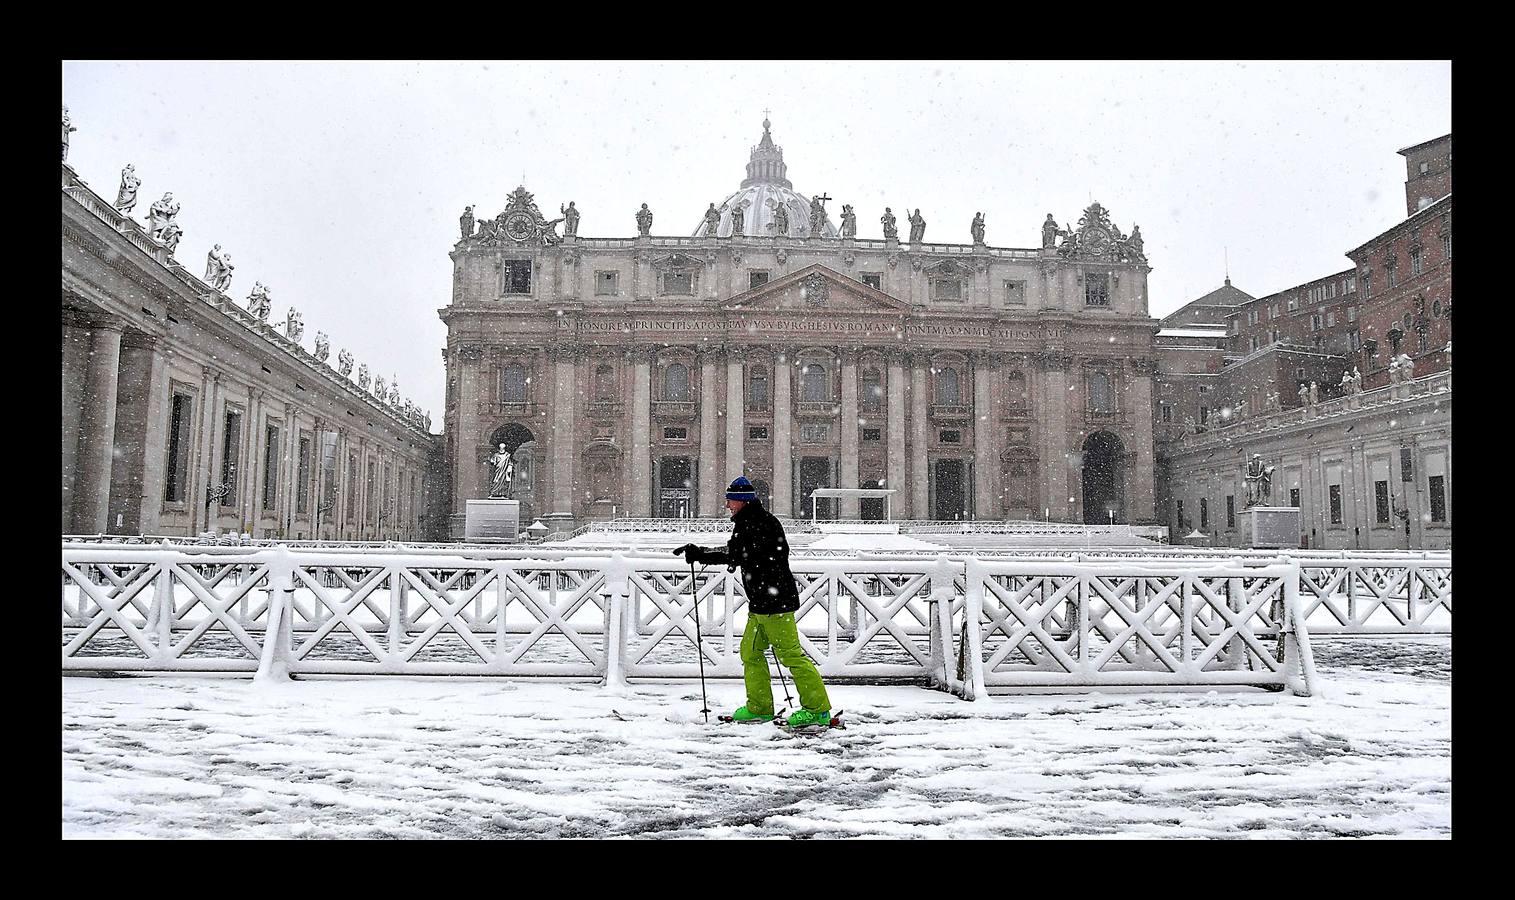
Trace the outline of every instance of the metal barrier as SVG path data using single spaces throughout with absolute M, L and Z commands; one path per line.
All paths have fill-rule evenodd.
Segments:
M 740 637 L 747 613 L 740 578 L 720 567 L 691 575 L 677 560 L 600 554 L 553 559 L 479 559 L 457 555 L 271 549 L 68 546 L 62 550 L 63 670 L 255 671 L 263 679 L 303 673 L 592 677 L 622 687 L 628 678 L 695 678 L 701 653 L 714 677 L 741 677 Z M 1077 690 L 1122 684 L 1253 684 L 1309 690 L 1307 645 L 1295 632 L 1298 566 L 1087 564 L 1048 561 L 792 559 L 802 598 L 797 615 L 802 645 L 830 681 L 913 680 L 974 698 L 992 685 L 1050 685 Z M 1032 642 L 1044 648 L 1028 677 L 1002 665 L 1010 653 L 1033 654 Z M 1241 666 L 1265 637 L 1281 643 L 1274 664 Z M 693 614 L 695 602 L 706 604 L 698 637 Z M 1205 642 L 1189 655 L 1195 635 Z M 1181 643 L 1182 659 L 1167 645 Z M 1119 618 L 1132 627 L 1118 634 Z

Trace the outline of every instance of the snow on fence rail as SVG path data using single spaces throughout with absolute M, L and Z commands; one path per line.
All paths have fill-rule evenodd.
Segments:
M 592 677 L 620 687 L 630 678 L 692 678 L 698 674 L 697 645 L 709 676 L 738 678 L 746 603 L 739 577 L 718 566 L 692 575 L 679 561 L 603 554 L 547 559 L 483 559 L 452 555 L 239 549 L 73 546 L 62 549 L 63 670 L 256 671 L 261 678 L 303 673 Z M 1301 694 L 1311 691 L 1308 643 L 1298 609 L 1299 566 L 1076 564 L 1061 560 L 795 559 L 802 644 L 830 681 L 914 680 L 974 698 L 993 685 L 1035 685 L 1082 689 L 1121 684 L 1289 686 Z M 1275 642 L 1272 663 L 1254 659 L 1261 639 Z M 696 640 L 694 603 L 703 604 Z

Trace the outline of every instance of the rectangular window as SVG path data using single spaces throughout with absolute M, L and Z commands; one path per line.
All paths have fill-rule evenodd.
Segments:
M 1176 512 L 1177 526 L 1180 530 L 1186 527 L 1184 515 L 1184 501 L 1180 499 L 1176 501 Z
M 1004 281 L 1006 304 L 1010 306 L 1022 306 L 1026 305 L 1026 298 L 1025 281 Z
M 1410 252 L 1410 256 L 1412 275 L 1420 275 L 1423 271 L 1423 256 L 1421 248 L 1413 248 Z
M 936 301 L 953 302 L 958 302 L 962 301 L 961 288 L 961 282 L 956 279 L 932 279 L 932 299 Z
M 274 425 L 267 425 L 265 437 L 265 467 L 263 475 L 262 508 L 268 511 L 275 511 L 278 482 L 279 436 L 280 429 Z
M 350 522 L 355 521 L 357 513 L 357 500 L 356 487 L 359 473 L 356 454 L 349 454 L 346 470 L 346 483 L 347 487 L 345 500 L 346 520 Z
M 861 282 L 876 290 L 881 290 L 881 285 L 882 273 L 860 273 Z
M 671 271 L 663 274 L 663 294 L 678 295 L 688 295 L 693 293 L 693 276 L 692 272 L 676 271 Z
M 1387 276 L 1387 286 L 1391 288 L 1398 286 L 1398 280 L 1397 265 L 1391 263 L 1386 266 Z
M 595 276 L 595 295 L 618 295 L 618 271 L 596 271 Z
M 222 507 L 236 506 L 237 477 L 240 459 L 241 424 L 242 416 L 240 412 L 228 411 L 224 418 L 223 451 L 221 473 L 221 484 L 230 488 L 221 502 Z
M 1355 329 L 1349 332 L 1349 349 L 1356 352 L 1361 346 L 1361 339 L 1360 332 Z
M 1227 515 L 1227 529 L 1233 529 L 1236 527 L 1235 522 L 1235 510 L 1234 495 L 1227 495 L 1226 499 Z
M 1400 453 L 1401 481 L 1408 483 L 1413 482 L 1413 454 L 1411 448 L 1401 448 Z
M 1289 492 L 1290 506 L 1296 508 L 1300 507 L 1300 488 L 1291 488 Z
M 1444 475 L 1434 475 L 1429 477 L 1430 514 L 1432 522 L 1446 522 L 1445 487 Z
M 749 289 L 756 288 L 769 282 L 770 274 L 767 270 L 749 270 Z
M 1452 238 L 1450 232 L 1442 236 L 1443 240 L 1443 247 L 1444 257 L 1449 258 L 1452 254 Z
M 769 440 L 769 429 L 765 426 L 753 426 L 748 428 L 748 440 Z
M 1209 407 L 1201 405 L 1199 409 L 1199 423 L 1202 425 L 1206 425 L 1208 421 Z
M 1279 318 L 1280 314 L 1280 309 L 1279 304 L 1275 302 L 1270 307 L 1270 318 L 1275 319 Z
M 1342 524 L 1342 509 L 1341 486 L 1338 484 L 1333 484 L 1328 486 L 1330 511 L 1330 524 Z
M 502 294 L 531 294 L 532 261 L 528 259 L 511 259 L 500 262 Z
M 1298 297 L 1290 297 L 1287 301 L 1287 311 L 1291 313 L 1298 310 Z
M 1161 410 L 1161 421 L 1165 423 L 1170 423 L 1172 420 L 1172 406 L 1164 401 L 1160 406 Z
M 1390 511 L 1389 482 L 1384 480 L 1374 482 L 1376 511 L 1376 520 L 1378 524 L 1390 524 Z
M 766 370 L 754 369 L 749 378 L 746 407 L 750 409 L 767 409 L 769 404 L 768 380 Z
M 680 427 L 668 426 L 663 429 L 663 435 L 665 440 L 678 441 L 686 441 L 688 437 L 687 427 Z
M 175 392 L 172 397 L 167 466 L 165 481 L 165 502 L 184 502 L 188 487 L 187 459 L 191 440 L 190 431 L 193 415 L 193 396 Z
M 1336 323 L 1335 311 L 1334 310 L 1327 312 L 1326 321 L 1326 328 L 1334 327 Z
M 1200 530 L 1208 530 L 1208 507 L 1207 498 L 1201 498 L 1199 502 L 1200 508 Z
M 1085 276 L 1086 306 L 1108 306 L 1110 302 L 1109 293 L 1109 274 L 1097 273 L 1090 273 Z
M 1351 306 L 1346 309 L 1346 320 L 1348 323 L 1352 323 L 1356 322 L 1357 316 L 1357 307 Z
M 1317 314 L 1312 314 L 1311 321 L 1311 330 L 1316 331 L 1321 330 L 1323 326 L 1323 320 L 1321 315 Z
M 870 427 L 861 429 L 861 440 L 865 442 L 878 442 L 882 440 L 882 429 L 875 427 Z
M 1366 298 L 1372 298 L 1372 269 L 1366 268 L 1361 271 L 1361 285 Z
M 303 515 L 308 512 L 308 502 L 310 475 L 310 469 L 312 461 L 312 443 L 310 437 L 302 433 L 298 441 L 296 503 L 296 513 Z
M 802 424 L 801 429 L 801 443 L 825 443 L 829 438 L 829 425 L 823 424 Z
M 336 469 L 337 447 L 337 432 L 325 431 L 320 435 L 321 449 L 321 511 L 328 513 L 334 508 L 337 492 L 337 473 Z
M 939 439 L 942 444 L 961 444 L 961 430 L 941 430 L 939 433 Z

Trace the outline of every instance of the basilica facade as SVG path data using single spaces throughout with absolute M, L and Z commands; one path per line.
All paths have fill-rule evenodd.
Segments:
M 891 514 L 898 519 L 1153 522 L 1153 319 L 1148 316 L 1147 265 L 1139 229 L 1126 236 L 1097 202 L 1073 224 L 1025 223 L 1040 246 L 1007 248 L 988 245 L 982 215 L 966 228 L 968 243 L 927 243 L 921 211 L 884 210 L 881 239 L 858 237 L 857 212 L 843 204 L 838 224 L 823 198 L 796 193 L 767 121 L 737 190 L 705 211 L 690 236 L 658 236 L 649 207 L 626 211 L 637 237 L 581 237 L 576 205 L 560 206 L 561 218 L 547 219 L 523 185 L 494 220 L 477 220 L 468 208 L 455 249 L 452 302 L 438 312 L 447 326 L 444 452 L 452 499 L 453 535 L 461 535 L 466 500 L 491 496 L 491 460 L 503 445 L 514 461 L 508 494 L 555 532 L 612 516 L 685 517 L 720 515 L 724 483 L 746 473 L 776 515 L 883 519 L 883 500 L 812 498 L 817 487 L 892 488 Z

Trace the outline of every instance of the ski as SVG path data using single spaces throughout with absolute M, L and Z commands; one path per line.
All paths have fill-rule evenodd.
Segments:
M 760 720 L 751 720 L 738 723 L 731 715 L 717 715 L 718 722 L 724 724 L 741 724 L 745 725 L 754 724 L 765 724 Z M 787 712 L 787 707 L 778 712 L 770 721 L 777 722 L 782 722 L 784 714 Z
M 846 726 L 842 719 L 843 710 L 838 710 L 831 718 L 830 722 L 826 725 L 809 725 L 790 728 L 784 720 L 776 718 L 775 723 L 785 732 L 792 735 L 818 735 L 831 730 L 845 730 Z

